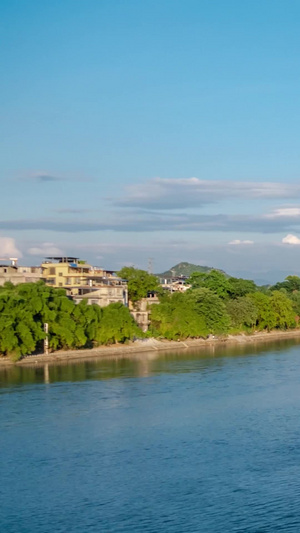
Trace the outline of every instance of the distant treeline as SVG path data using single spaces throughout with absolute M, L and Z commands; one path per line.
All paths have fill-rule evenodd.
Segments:
M 288 276 L 282 283 L 278 283 L 272 287 L 258 287 L 253 281 L 229 277 L 216 270 L 203 273 L 195 271 L 186 282 L 190 287 L 184 292 L 171 293 L 162 289 L 155 276 L 131 267 L 125 267 L 118 273 L 121 277 L 128 280 L 128 289 L 129 297 L 133 305 L 137 306 L 140 299 L 146 297 L 149 292 L 156 291 L 160 302 L 151 306 L 149 336 L 162 337 L 170 340 L 205 337 L 210 334 L 223 335 L 231 333 L 296 328 L 300 313 L 300 278 L 296 276 Z M 42 282 L 14 285 L 7 282 L 0 290 L 0 354 L 7 355 L 16 360 L 27 354 L 42 352 L 45 337 L 44 324 L 47 323 L 49 328 L 49 351 L 61 349 L 77 349 L 124 342 L 144 335 L 132 318 L 128 308 L 119 303 L 102 308 L 96 305 L 87 305 L 86 301 L 76 304 L 66 296 L 65 289 L 58 289 L 47 286 Z

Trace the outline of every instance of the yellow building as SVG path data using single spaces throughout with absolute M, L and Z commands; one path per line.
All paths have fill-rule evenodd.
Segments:
M 89 265 L 75 257 L 48 257 L 46 261 L 41 265 L 43 273 L 43 278 L 46 284 L 56 287 L 69 287 L 73 285 L 86 285 L 88 276 L 91 274 L 92 269 L 91 265 Z
M 78 304 L 81 300 L 86 300 L 90 304 L 96 304 L 102 307 L 119 302 L 128 305 L 128 293 L 127 282 L 117 277 L 113 271 L 108 271 L 93 267 L 85 262 L 73 257 L 55 257 L 47 258 L 46 262 L 42 263 L 43 275 L 43 279 L 45 283 L 53 287 L 61 287 L 66 289 L 68 295 Z

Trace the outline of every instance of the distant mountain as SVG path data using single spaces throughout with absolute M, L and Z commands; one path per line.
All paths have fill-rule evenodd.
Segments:
M 213 267 L 203 266 L 193 264 L 186 262 L 182 262 L 170 268 L 169 270 L 162 273 L 156 275 L 161 278 L 167 278 L 181 276 L 185 276 L 189 277 L 193 272 L 208 272 L 212 270 L 213 270 Z M 219 271 L 224 273 L 225 274 L 222 270 L 218 269 L 214 269 L 216 270 L 220 270 Z

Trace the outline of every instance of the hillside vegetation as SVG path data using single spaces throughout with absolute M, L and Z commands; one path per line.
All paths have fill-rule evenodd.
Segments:
M 197 265 L 190 263 L 186 262 L 182 262 L 172 267 L 168 270 L 160 274 L 156 274 L 158 277 L 163 278 L 167 278 L 174 277 L 185 276 L 189 277 L 192 273 L 196 272 L 200 272 L 204 273 L 209 272 L 214 269 L 213 268 L 213 267 Z M 217 270 L 219 269 L 215 269 L 213 270 Z M 224 271 L 219 270 L 222 272 Z

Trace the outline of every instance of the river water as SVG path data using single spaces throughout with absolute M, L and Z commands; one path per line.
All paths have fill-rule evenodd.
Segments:
M 147 358 L 101 360 L 49 366 L 19 367 L 0 369 L 0 442 L 1 448 L 0 485 L 0 531 L 7 533 L 139 532 L 164 533 L 300 532 L 300 345 L 294 339 L 257 347 L 226 347 L 198 351 L 151 355 Z

